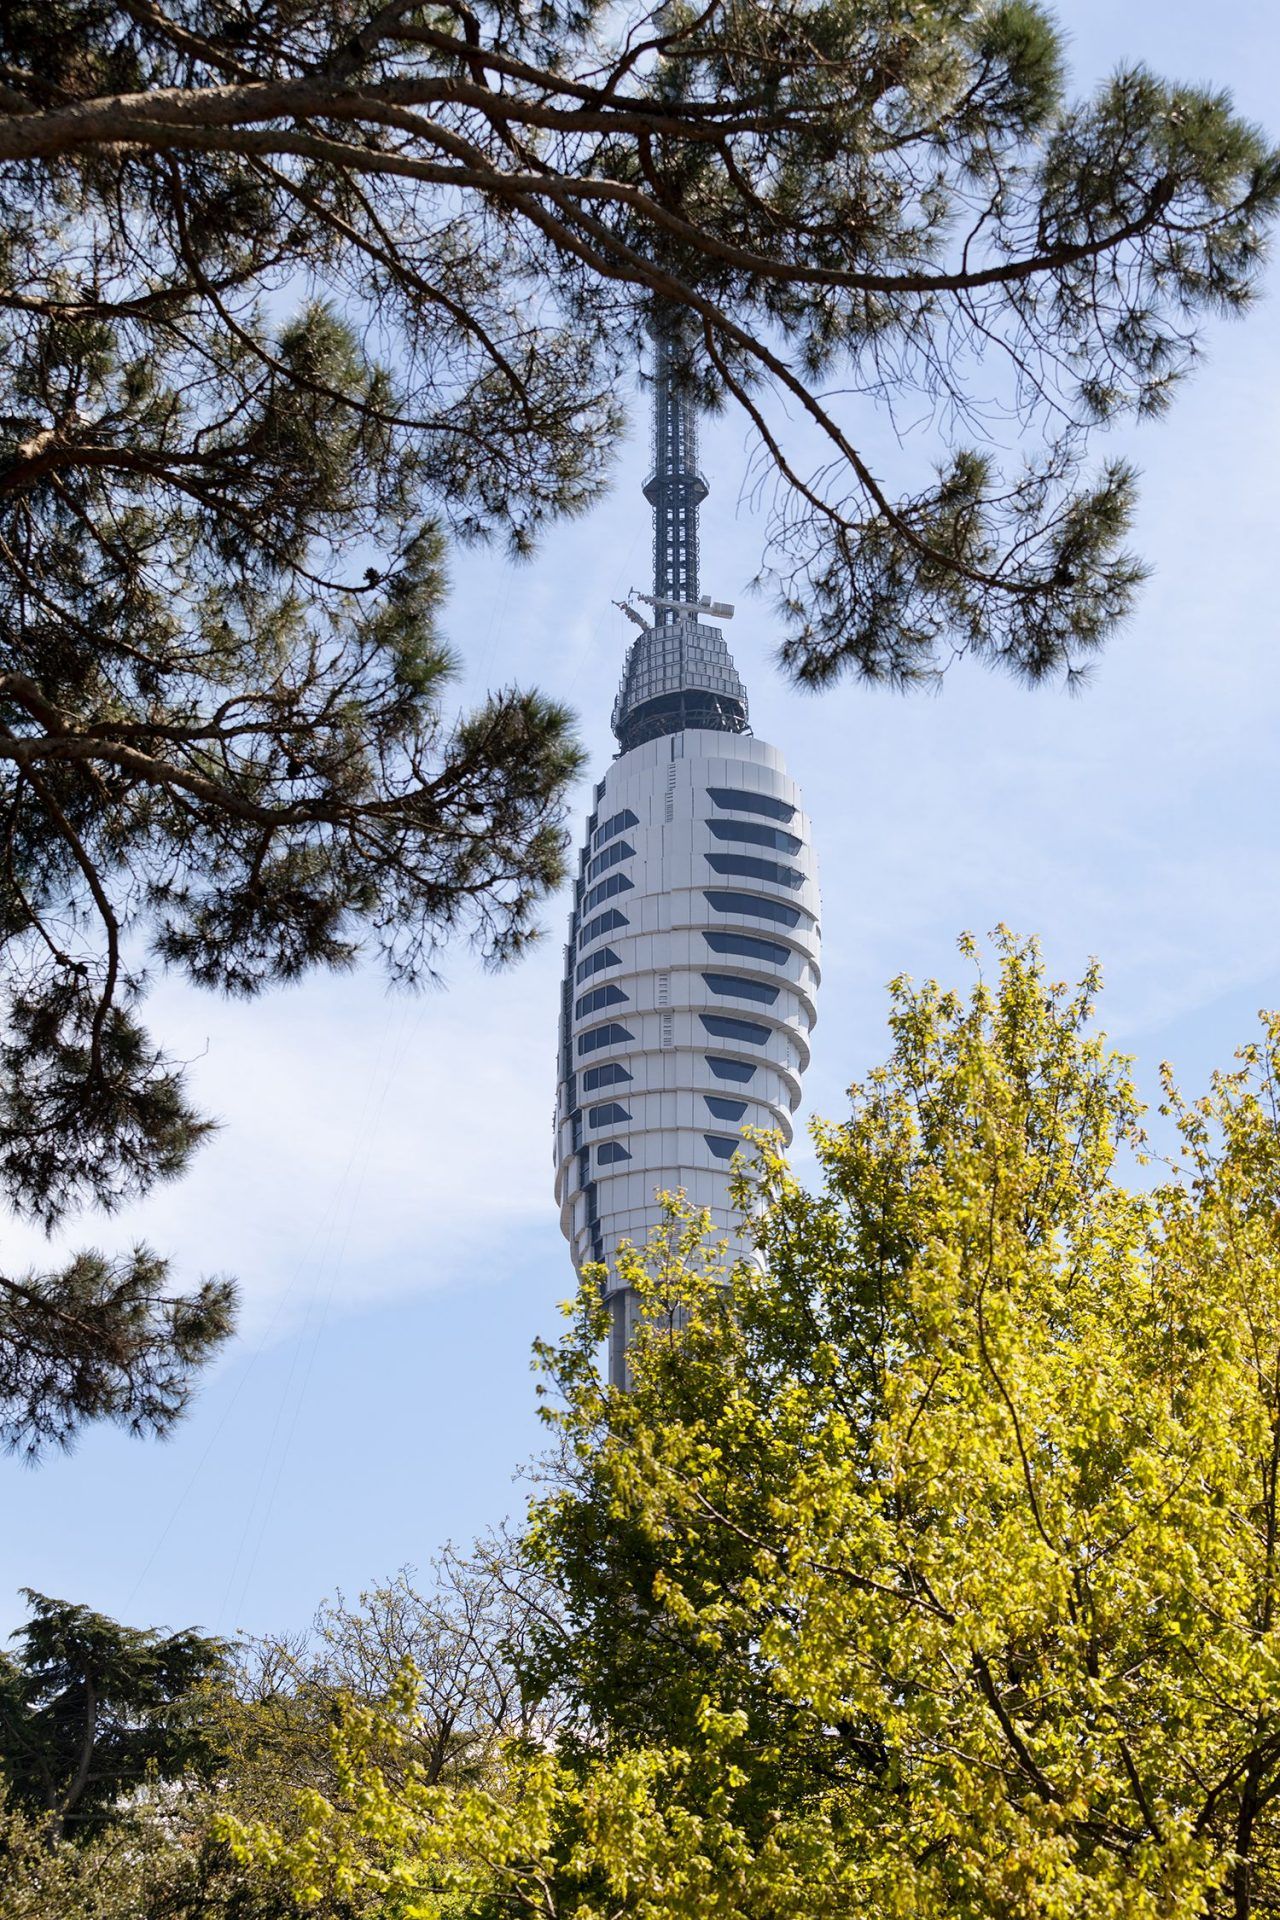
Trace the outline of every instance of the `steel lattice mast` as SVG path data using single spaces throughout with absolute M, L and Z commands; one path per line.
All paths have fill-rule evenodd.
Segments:
M 733 608 L 699 596 L 698 510 L 710 489 L 698 468 L 697 410 L 676 376 L 677 339 L 670 321 L 660 317 L 653 326 L 653 468 L 642 489 L 653 510 L 654 591 L 632 596 L 653 609 L 645 618 L 632 606 L 624 608 L 642 631 L 629 653 L 613 715 L 613 728 L 624 753 L 648 739 L 693 729 L 728 732 L 748 732 L 748 698 L 720 629 L 710 621 L 732 618 Z
M 698 508 L 710 489 L 698 466 L 697 411 L 673 378 L 673 333 L 670 324 L 659 320 L 654 327 L 653 469 L 643 489 L 654 515 L 653 556 L 653 599 L 693 605 L 699 599 Z M 679 617 L 671 607 L 656 607 L 657 624 L 672 624 Z

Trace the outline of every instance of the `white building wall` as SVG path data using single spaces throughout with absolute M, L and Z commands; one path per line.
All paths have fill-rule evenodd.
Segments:
M 599 789 L 582 854 L 566 955 L 556 1125 L 556 1193 L 575 1265 L 611 1260 L 621 1240 L 642 1244 L 659 1217 L 654 1193 L 682 1189 L 736 1249 L 741 1244 L 730 1196 L 731 1160 L 744 1126 L 778 1129 L 789 1142 L 816 1014 L 820 940 L 817 872 L 803 799 L 778 750 L 748 735 L 687 729 L 645 742 L 613 763 Z M 611 1274 L 607 1285 L 616 1297 L 614 1375 L 618 1377 L 632 1310 Z

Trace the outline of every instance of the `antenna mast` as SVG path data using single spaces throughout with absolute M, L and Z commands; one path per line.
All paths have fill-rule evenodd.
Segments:
M 640 633 L 629 648 L 613 713 L 613 730 L 624 754 L 649 739 L 691 730 L 737 733 L 749 731 L 746 691 L 715 620 L 732 618 L 733 607 L 699 597 L 698 509 L 709 488 L 698 467 L 697 409 L 679 379 L 679 316 L 659 309 L 649 324 L 653 341 L 653 467 L 642 490 L 653 511 L 654 593 L 628 595 L 652 609 L 651 621 L 624 607 Z
M 654 513 L 654 583 L 655 625 L 672 625 L 679 617 L 674 606 L 695 604 L 699 597 L 698 537 L 698 507 L 708 494 L 708 484 L 698 469 L 697 412 L 686 394 L 680 391 L 673 374 L 674 323 L 670 317 L 660 312 L 653 321 L 654 361 L 653 470 L 642 490 Z

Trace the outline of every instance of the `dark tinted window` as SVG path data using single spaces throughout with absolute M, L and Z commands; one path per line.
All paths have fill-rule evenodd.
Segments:
M 704 931 L 703 937 L 713 952 L 746 956 L 777 965 L 784 965 L 791 955 L 789 949 L 779 943 L 754 936 L 730 932 Z
M 631 1041 L 634 1035 L 621 1024 L 612 1022 L 589 1031 L 579 1036 L 577 1042 L 577 1052 L 581 1056 L 609 1045 L 620 1044 Z
M 597 1150 L 597 1160 L 599 1165 L 606 1165 L 631 1160 L 631 1153 L 618 1142 L 605 1142 Z
M 616 909 L 611 909 L 586 923 L 581 929 L 577 938 L 578 949 L 580 952 L 595 939 L 606 933 L 629 925 L 627 918 Z
M 762 794 L 736 789 L 710 788 L 706 790 L 715 805 L 724 809 L 759 813 L 786 823 L 791 821 L 796 809 L 784 801 Z
M 750 821 L 710 820 L 708 825 L 713 835 L 719 840 L 744 842 L 772 848 L 796 856 L 801 850 L 803 843 L 798 837 L 781 829 Z
M 605 821 L 594 834 L 594 846 L 600 847 L 625 829 L 639 825 L 638 817 L 629 809 L 625 809 Z
M 615 984 L 610 983 L 593 989 L 578 998 L 574 1015 L 579 1018 L 608 1006 L 628 1002 L 629 996 Z
M 628 1109 L 616 1101 L 612 1101 L 590 1108 L 588 1112 L 588 1124 L 593 1129 L 605 1125 L 628 1121 L 632 1118 Z
M 728 1016 L 704 1013 L 699 1016 L 706 1031 L 720 1037 L 731 1037 L 753 1044 L 764 1044 L 769 1036 L 769 1029 L 762 1025 Z
M 770 897 L 734 891 L 706 890 L 703 897 L 714 910 L 724 913 L 769 920 L 789 928 L 794 928 L 800 923 L 801 911 Z
M 704 1100 L 711 1114 L 718 1119 L 728 1122 L 740 1121 L 747 1108 L 747 1102 L 743 1100 L 736 1100 L 714 1095 L 704 1095 Z
M 635 851 L 628 841 L 619 841 L 594 857 L 589 863 L 586 876 L 588 880 L 593 880 L 606 871 L 626 859 L 634 856 Z
M 744 1084 L 750 1082 L 757 1070 L 757 1064 L 709 1055 L 704 1057 L 709 1068 L 715 1077 L 728 1081 Z M 586 1080 L 590 1076 L 584 1076 L 584 1085 Z
M 582 898 L 582 911 L 590 912 L 608 898 L 633 887 L 633 883 L 626 875 L 614 874 L 589 890 Z
M 719 995 L 732 996 L 749 999 L 765 1005 L 772 1005 L 778 998 L 779 988 L 769 983 L 742 976 L 704 972 L 702 977 L 709 990 Z
M 608 966 L 620 964 L 620 958 L 612 948 L 606 946 L 600 949 L 579 964 L 576 970 L 576 980 L 578 984 L 596 972 Z
M 632 1075 L 619 1062 L 609 1062 L 585 1070 L 582 1074 L 582 1088 L 584 1093 L 589 1093 L 607 1086 L 631 1081 Z
M 713 871 L 723 876 L 736 875 L 751 877 L 774 884 L 795 888 L 803 884 L 804 876 L 800 870 L 751 856 L 731 854 L 706 854 L 706 858 Z
M 704 1134 L 704 1139 L 709 1149 L 716 1157 L 726 1160 L 730 1159 L 742 1143 L 735 1139 L 723 1136 L 708 1134 Z

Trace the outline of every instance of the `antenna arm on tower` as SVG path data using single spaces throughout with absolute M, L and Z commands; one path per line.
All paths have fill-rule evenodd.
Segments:
M 612 603 L 620 609 L 627 618 L 640 628 L 647 631 L 647 624 L 643 617 L 625 600 L 616 600 Z
M 695 601 L 685 601 L 648 594 L 636 591 L 633 597 L 657 609 L 696 615 L 705 614 L 717 619 L 732 619 L 735 610 L 733 604 L 711 601 L 707 596 Z

